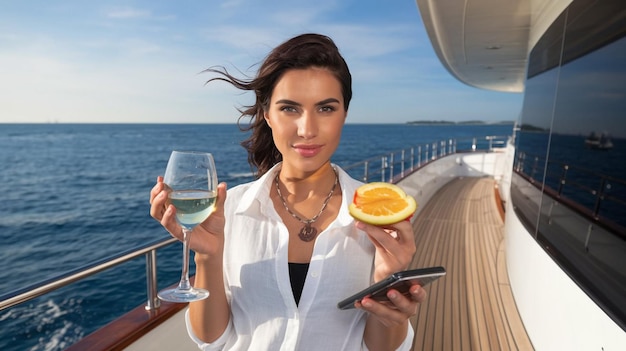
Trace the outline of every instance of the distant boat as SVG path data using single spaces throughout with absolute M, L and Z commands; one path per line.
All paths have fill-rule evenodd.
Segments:
M 585 145 L 592 149 L 607 150 L 613 148 L 613 144 L 611 138 L 609 134 L 604 132 L 598 135 L 596 132 L 591 132 L 589 136 L 585 140 Z

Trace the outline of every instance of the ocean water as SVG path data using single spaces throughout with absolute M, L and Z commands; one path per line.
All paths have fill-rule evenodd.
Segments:
M 171 125 L 121 124 L 0 124 L 0 268 L 0 296 L 80 267 L 89 263 L 168 236 L 167 232 L 149 216 L 149 192 L 158 175 L 163 174 L 170 153 L 173 149 L 207 151 L 213 153 L 218 171 L 218 178 L 232 186 L 252 180 L 246 152 L 239 144 L 246 136 L 233 124 Z M 0 351 L 40 350 L 62 350 L 83 337 L 135 307 L 145 303 L 145 258 L 140 258 L 25 303 L 0 312 Z M 397 124 L 365 125 L 347 124 L 344 129 L 341 143 L 333 159 L 339 165 L 346 166 L 364 159 L 408 147 L 446 139 L 490 135 L 511 135 L 512 125 L 426 126 Z M 173 245 L 158 252 L 159 289 L 176 283 L 180 276 L 181 245 Z

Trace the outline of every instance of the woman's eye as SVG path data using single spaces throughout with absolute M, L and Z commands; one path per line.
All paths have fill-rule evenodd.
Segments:
M 320 109 L 321 112 L 326 112 L 326 113 L 330 112 L 334 112 L 336 110 L 335 107 L 331 106 L 324 106 L 320 107 Z
M 296 108 L 292 106 L 288 105 L 287 105 L 280 107 L 280 111 L 287 112 L 297 112 Z

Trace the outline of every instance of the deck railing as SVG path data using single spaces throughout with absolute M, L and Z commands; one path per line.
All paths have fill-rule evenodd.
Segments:
M 401 176 L 441 157 L 458 152 L 485 150 L 491 151 L 495 147 L 505 145 L 508 136 L 488 136 L 463 139 L 451 139 L 428 143 L 394 151 L 384 155 L 370 158 L 343 168 L 356 177 L 366 182 L 371 181 L 379 174 L 381 181 L 393 181 L 394 176 Z M 147 300 L 145 308 L 149 310 L 159 309 L 160 301 L 157 296 L 157 268 L 156 250 L 177 242 L 176 238 L 167 238 L 143 246 L 137 247 L 116 255 L 102 259 L 49 279 L 8 293 L 0 296 L 0 311 L 21 304 L 88 277 L 143 255 L 146 257 L 146 282 Z M 358 174 L 358 169 L 363 169 L 363 174 L 359 176 L 354 175 L 355 170 Z
M 504 147 L 509 136 L 486 136 L 482 137 L 477 137 L 458 139 L 449 139 L 431 142 L 412 146 L 369 158 L 343 167 L 344 170 L 354 177 L 364 182 L 380 181 L 385 182 L 393 182 L 396 177 L 402 178 L 407 174 L 439 158 L 452 154 L 460 152 L 471 152 L 482 150 L 491 152 L 495 148 Z
M 580 288 L 622 328 L 626 331 L 626 278 L 624 253 L 626 248 L 626 180 L 601 173 L 601 169 L 592 169 L 581 166 L 584 162 L 577 160 L 562 161 L 530 154 L 518 149 L 514 162 L 511 192 L 512 204 L 516 215 L 527 228 L 528 232 L 537 243 Z
M 143 255 L 146 257 L 146 270 L 147 292 L 148 299 L 146 305 L 147 310 L 157 309 L 160 305 L 160 301 L 157 296 L 157 278 L 156 269 L 157 265 L 156 254 L 156 250 L 177 242 L 176 238 L 170 237 L 142 246 L 134 248 L 116 255 L 105 258 L 49 279 L 0 296 L 0 311 L 25 302 L 65 286 Z
M 600 173 L 596 171 L 564 162 L 549 160 L 545 158 L 518 151 L 514 165 L 514 171 L 525 177 L 532 183 L 544 184 L 545 190 L 556 198 L 593 222 L 606 226 L 613 232 L 626 239 L 626 220 L 622 217 L 626 210 L 626 181 Z

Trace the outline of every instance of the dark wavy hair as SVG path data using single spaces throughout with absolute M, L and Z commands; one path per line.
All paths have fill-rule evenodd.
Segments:
M 210 68 L 204 71 L 217 74 L 218 76 L 207 81 L 207 83 L 217 80 L 228 82 L 238 89 L 248 91 L 254 91 L 256 98 L 254 105 L 242 107 L 238 109 L 241 114 L 238 120 L 239 128 L 243 131 L 251 131 L 250 137 L 240 143 L 248 151 L 248 162 L 255 172 L 257 178 L 266 173 L 269 169 L 282 160 L 282 156 L 273 142 L 272 130 L 264 120 L 264 113 L 268 110 L 272 93 L 278 80 L 289 69 L 305 69 L 311 67 L 318 67 L 327 69 L 334 74 L 340 83 L 346 112 L 352 96 L 352 78 L 346 63 L 332 39 L 324 35 L 308 33 L 296 36 L 281 44 L 272 50 L 262 63 L 255 78 L 249 79 L 243 79 L 232 76 L 224 67 Z M 249 123 L 242 125 L 242 120 L 249 117 Z

